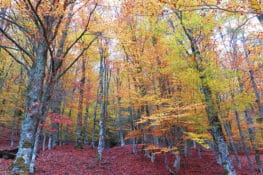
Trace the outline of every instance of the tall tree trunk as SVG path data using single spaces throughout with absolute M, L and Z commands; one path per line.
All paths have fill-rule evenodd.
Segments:
M 233 139 L 231 130 L 229 121 L 228 123 L 224 123 L 224 127 L 227 135 L 229 139 L 229 141 L 233 151 L 234 151 L 234 155 L 239 169 L 240 169 L 242 168 L 238 153 L 238 151 Z
M 84 125 L 84 129 L 83 127 L 84 133 L 83 132 L 84 135 L 84 144 L 87 145 L 88 145 L 88 126 L 89 112 L 89 103 L 87 98 L 85 110 Z
M 116 112 L 118 121 L 119 129 L 119 138 L 121 146 L 124 146 L 125 144 L 124 140 L 123 131 L 121 117 L 121 106 L 120 108 L 121 103 L 121 99 L 119 90 L 120 84 L 121 86 L 119 75 L 119 70 L 117 70 L 116 86 L 117 90 L 116 92 L 117 94 L 117 110 Z
M 245 54 L 245 59 L 249 67 L 249 76 L 254 92 L 256 98 L 256 102 L 258 107 L 259 118 L 257 118 L 258 123 L 259 122 L 263 122 L 263 106 L 261 102 L 261 99 L 259 93 L 258 86 L 256 82 L 254 72 L 255 74 L 254 70 L 251 69 L 251 64 L 249 58 L 249 54 L 250 54 L 245 47 L 246 42 L 244 34 L 243 34 L 242 38 L 242 42 Z
M 256 134 L 254 126 L 253 128 L 254 123 L 252 118 L 248 109 L 246 109 L 245 112 L 245 116 L 248 127 L 249 136 L 252 146 L 252 148 L 255 152 L 255 159 L 258 169 L 261 173 L 263 173 L 262 162 L 260 158 L 260 153 L 258 149 L 258 144 L 256 138 Z
M 13 173 L 20 174 L 27 174 L 29 171 L 29 167 L 32 157 L 35 140 L 36 133 L 39 123 L 42 111 L 43 103 L 42 105 L 43 84 L 45 76 L 45 72 L 47 53 L 47 47 L 44 42 L 40 42 L 38 46 L 37 53 L 38 57 L 36 63 L 28 73 L 29 75 L 29 79 L 27 85 L 27 93 L 25 110 L 24 119 L 22 125 L 19 146 L 18 151 L 14 162 L 12 168 Z
M 99 129 L 99 135 L 98 152 L 98 159 L 101 160 L 102 158 L 102 154 L 104 150 L 104 146 L 105 142 L 104 137 L 104 122 L 105 118 L 104 114 L 105 114 L 104 110 L 105 110 L 104 106 L 104 102 L 103 97 L 105 89 L 104 84 L 104 73 L 105 69 L 103 64 L 104 60 L 104 52 L 101 47 L 100 50 L 101 57 L 100 62 L 100 73 L 99 78 L 100 76 L 99 85 L 99 96 L 100 112 Z
M 83 134 L 82 121 L 83 103 L 84 92 L 85 80 L 86 64 L 85 59 L 82 59 L 82 74 L 80 82 L 79 92 L 79 96 L 78 111 L 77 121 L 76 132 L 76 143 L 75 147 L 78 148 L 82 148 L 83 146 Z
M 46 147 L 46 131 L 47 130 L 43 129 L 42 134 L 43 138 L 42 143 L 42 151 L 45 151 Z
M 64 128 L 66 128 L 64 136 L 64 140 L 63 138 L 64 141 L 66 145 L 67 144 L 69 140 L 69 131 L 70 127 L 69 124 L 66 124 L 66 127 Z M 69 109 L 68 114 L 68 118 L 71 119 L 72 117 L 72 106 L 70 106 Z M 71 95 L 73 96 L 76 90 L 76 89 L 75 85 L 72 90 Z M 77 68 L 75 71 L 75 80 L 77 76 Z
M 92 134 L 91 143 L 91 147 L 94 148 L 95 146 L 95 136 L 96 128 L 96 124 L 97 120 L 96 122 L 97 114 L 97 109 L 99 101 L 98 97 L 99 98 L 100 87 L 99 86 L 96 98 L 95 106 L 94 108 L 93 119 Z
M 255 160 L 258 168 L 261 173 L 263 173 L 263 171 L 262 162 L 260 158 L 260 154 L 258 148 L 258 144 L 256 138 L 256 132 L 254 127 L 254 123 L 252 118 L 248 109 L 247 109 L 243 112 L 245 113 L 245 117 L 248 128 L 249 137 L 252 145 L 252 147 L 255 152 Z M 243 84 L 241 82 L 239 77 L 238 77 L 240 92 L 243 92 Z
M 218 149 L 218 157 L 220 157 L 222 161 L 222 165 L 224 169 L 225 172 L 229 175 L 236 175 L 232 161 L 232 160 L 229 153 L 227 144 L 224 135 L 223 131 L 218 114 L 218 112 L 216 109 L 216 105 L 212 98 L 212 92 L 207 82 L 207 78 L 204 72 L 205 70 L 204 64 L 197 44 L 195 40 L 191 31 L 186 28 L 183 21 L 183 17 L 181 13 L 177 12 L 175 12 L 177 16 L 180 21 L 180 24 L 186 36 L 189 41 L 191 46 L 191 50 L 196 63 L 196 68 L 200 75 L 201 85 L 200 83 L 202 94 L 203 92 L 204 98 L 205 96 L 204 102 L 206 106 L 206 111 L 208 118 L 209 123 L 211 127 L 211 134 L 215 143 L 215 145 Z
M 64 137 L 64 140 L 65 144 L 68 144 L 69 138 L 69 126 L 67 123 Z M 72 108 L 70 107 L 68 114 L 68 118 L 70 118 L 71 120 L 72 116 Z
M 39 144 L 38 145 L 39 140 L 39 136 L 41 131 L 41 127 L 39 124 L 38 126 L 35 138 L 35 142 L 34 144 L 32 156 L 29 168 L 30 168 L 30 173 L 34 173 L 35 162 L 37 155 L 38 146 Z
M 263 122 L 263 105 L 262 105 L 259 93 L 258 87 L 256 81 L 255 82 L 254 72 L 253 70 L 249 70 L 250 80 L 251 81 L 255 96 L 256 96 L 256 102 L 258 107 L 259 117 L 258 119 L 257 117 L 257 121 L 259 122 Z
M 109 82 L 108 70 L 106 60 L 106 55 L 105 57 L 107 50 L 107 40 L 102 40 L 101 43 L 101 48 L 99 48 L 100 52 L 100 79 L 99 83 L 100 85 L 99 97 L 100 105 L 100 111 L 99 130 L 99 134 L 98 153 L 98 159 L 101 160 L 102 158 L 102 154 L 104 150 L 105 144 L 105 121 L 107 113 L 108 96 Z
M 61 113 L 61 106 L 63 98 L 62 91 L 63 91 L 61 85 L 57 82 L 53 91 L 53 98 L 51 100 L 51 104 L 52 104 L 50 108 L 51 108 L 52 113 L 54 113 L 56 115 L 60 115 Z M 52 130 L 50 134 L 52 142 L 51 143 L 51 148 L 53 148 L 57 146 L 59 141 L 59 123 L 55 122 L 52 122 L 51 125 Z
M 237 124 L 238 129 L 239 131 L 239 135 L 241 140 L 242 146 L 245 152 L 245 154 L 247 158 L 250 170 L 253 171 L 253 169 L 254 169 L 252 160 L 250 158 L 250 153 L 248 147 L 246 143 L 246 140 L 243 132 L 241 127 L 239 114 L 237 113 L 239 112 L 235 111 L 235 116 Z

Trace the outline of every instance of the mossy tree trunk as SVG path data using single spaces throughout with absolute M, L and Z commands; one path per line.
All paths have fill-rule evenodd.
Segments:
M 217 157 L 221 159 L 222 163 L 221 161 L 223 167 L 226 174 L 231 175 L 236 175 L 232 161 L 232 160 L 229 153 L 228 146 L 225 139 L 218 112 L 216 108 L 216 104 L 214 99 L 213 101 L 213 94 L 211 88 L 209 87 L 208 78 L 205 72 L 206 68 L 204 64 L 204 61 L 199 50 L 198 45 L 196 41 L 198 41 L 194 38 L 193 34 L 190 29 L 189 29 L 185 26 L 183 17 L 182 12 L 175 12 L 176 15 L 180 21 L 180 24 L 184 33 L 190 44 L 190 48 L 195 62 L 197 71 L 200 73 L 200 87 L 201 91 L 204 96 L 204 103 L 206 107 L 206 111 L 208 118 L 209 124 L 211 128 L 210 131 L 213 138 L 213 140 L 218 151 L 215 153 L 217 153 Z
M 47 54 L 47 47 L 44 42 L 40 42 L 38 46 L 37 52 L 38 56 L 36 64 L 32 68 L 28 73 L 29 79 L 27 85 L 27 91 L 26 104 L 24 118 L 22 125 L 20 139 L 18 152 L 15 160 L 12 166 L 12 171 L 17 174 L 25 174 L 29 172 L 29 166 L 31 162 L 33 151 L 35 140 L 35 135 L 39 124 L 43 106 L 42 102 L 43 88 L 43 84 L 45 76 L 45 70 Z

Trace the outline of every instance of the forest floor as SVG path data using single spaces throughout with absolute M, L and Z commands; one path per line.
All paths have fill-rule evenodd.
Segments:
M 74 145 L 66 145 L 60 146 L 52 150 L 48 150 L 40 153 L 36 161 L 36 175 L 164 175 L 169 174 L 165 168 L 163 155 L 156 156 L 155 162 L 153 164 L 140 150 L 137 155 L 132 154 L 132 146 L 128 145 L 123 147 L 116 147 L 105 150 L 102 161 L 98 162 L 96 155 L 96 149 L 89 148 L 88 146 L 81 150 L 74 149 Z M 202 158 L 198 158 L 196 150 L 192 150 L 192 157 L 182 158 L 180 171 L 177 175 L 223 175 L 223 169 L 216 162 L 214 154 L 209 150 L 202 152 Z M 9 173 L 8 168 L 11 164 L 13 160 L 0 159 L 0 175 L 8 175 Z M 238 171 L 238 175 L 257 175 L 258 173 L 249 171 L 245 162 L 246 160 L 244 156 L 240 156 L 243 163 L 244 168 Z M 8 145 L 0 143 L 0 149 L 6 149 Z M 169 156 L 169 159 L 172 165 L 173 160 L 173 156 Z
M 169 174 L 164 165 L 164 156 L 160 154 L 156 156 L 155 162 L 153 163 L 144 155 L 140 146 L 137 155 L 132 154 L 132 146 L 128 145 L 121 147 L 119 146 L 107 149 L 104 152 L 102 161 L 97 161 L 97 150 L 87 146 L 82 150 L 74 149 L 74 145 L 65 145 L 63 146 L 59 146 L 52 150 L 40 151 L 36 161 L 36 175 L 167 175 Z M 210 150 L 202 151 L 202 157 L 199 158 L 195 149 L 191 149 L 192 154 L 188 157 L 181 157 L 181 170 L 176 174 L 181 175 L 224 175 L 223 170 L 216 162 L 214 153 Z M 246 158 L 244 155 L 240 155 L 240 160 L 241 158 L 243 169 L 236 169 L 239 175 L 259 175 L 259 173 L 249 171 Z M 11 164 L 13 160 L 0 159 L 0 175 L 6 175 L 10 174 L 8 168 Z M 0 150 L 9 149 L 10 140 L 0 137 Z M 168 158 L 171 167 L 175 157 L 171 155 Z M 255 156 L 251 155 L 253 161 Z M 263 160 L 263 155 L 261 155 L 261 160 Z

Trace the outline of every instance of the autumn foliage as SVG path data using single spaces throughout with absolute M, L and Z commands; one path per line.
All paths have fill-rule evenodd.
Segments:
M 10 140 L 10 149 L 19 144 L 16 157 L 10 168 L 14 174 L 40 173 L 63 174 L 139 174 L 218 174 L 263 173 L 262 157 L 263 143 L 262 131 L 263 127 L 263 61 L 262 56 L 263 23 L 262 6 L 259 0 L 236 0 L 230 1 L 208 0 L 193 0 L 189 1 L 177 0 L 135 0 L 112 1 L 102 0 L 79 1 L 65 0 L 0 0 L 0 124 L 7 134 L 6 138 L 0 138 L 6 148 L 6 142 Z M 215 167 L 214 172 L 208 170 L 209 165 Z M 63 165 L 70 165 L 65 169 L 59 169 Z M 10 165 L 10 160 L 3 163 Z M 191 171 L 194 166 L 197 170 Z

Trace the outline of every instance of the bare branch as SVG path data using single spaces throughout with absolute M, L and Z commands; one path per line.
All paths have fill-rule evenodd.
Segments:
M 0 46 L 0 48 L 4 49 L 8 54 L 10 57 L 11 55 L 11 58 L 19 64 L 21 64 L 28 72 L 29 70 L 29 69 L 27 65 L 26 65 L 21 61 L 16 58 L 16 56 L 13 56 L 15 55 L 11 52 L 5 47 Z
M 1 28 L 0 27 L 0 32 L 10 41 L 14 44 L 15 44 L 16 47 L 23 52 L 29 57 L 32 59 L 33 59 L 33 56 L 29 53 L 30 52 L 25 49 L 18 43 L 9 35 Z
M 65 58 L 74 45 L 82 38 L 87 31 L 91 18 L 92 14 L 94 13 L 96 8 L 97 8 L 97 2 L 94 7 L 90 13 L 89 16 L 87 24 L 85 26 L 84 30 L 82 32 L 76 39 L 66 50 L 63 56 Z
M 0 44 L 0 48 L 13 49 L 11 50 L 19 51 L 19 49 L 7 46 L 1 45 Z
M 19 24 L 17 23 L 13 20 L 9 19 L 5 17 L 7 15 L 4 16 L 0 15 L 0 17 L 1 19 L 10 23 L 16 26 L 20 29 L 20 31 L 28 33 L 26 32 L 29 32 L 25 29 L 27 28 L 25 28 Z
M 60 73 L 57 77 L 57 81 L 72 67 L 83 55 L 90 47 L 93 43 L 99 36 L 98 34 L 97 36 L 93 38 L 87 46 L 88 47 L 85 47 L 77 57 L 73 60 L 71 64 Z

